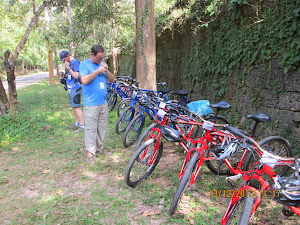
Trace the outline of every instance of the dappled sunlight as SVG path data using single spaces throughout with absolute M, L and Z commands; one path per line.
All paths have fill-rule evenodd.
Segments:
M 92 179 L 95 178 L 97 178 L 99 175 L 95 172 L 86 170 L 82 172 L 83 175 Z
M 51 202 L 55 200 L 57 197 L 57 195 L 56 194 L 52 195 L 54 194 L 50 195 L 48 195 L 43 197 L 40 201 L 40 203 L 43 203 L 41 204 Z

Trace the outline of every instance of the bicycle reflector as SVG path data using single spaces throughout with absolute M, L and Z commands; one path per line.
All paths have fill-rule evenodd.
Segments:
M 161 133 L 164 138 L 169 141 L 176 142 L 181 142 L 183 138 L 182 133 L 178 130 L 175 129 L 167 126 L 161 126 Z
M 218 147 L 212 152 L 216 159 L 218 160 L 222 160 L 229 157 L 233 156 L 237 151 L 239 147 L 239 146 L 237 142 L 231 142 L 229 145 L 221 146 Z

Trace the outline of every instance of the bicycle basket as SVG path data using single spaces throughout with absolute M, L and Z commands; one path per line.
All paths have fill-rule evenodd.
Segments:
M 188 104 L 187 105 L 188 108 L 192 111 L 200 115 L 201 116 L 203 116 L 209 114 L 213 112 L 211 108 L 209 106 L 210 104 L 208 100 L 198 100 L 200 101 L 195 101 Z

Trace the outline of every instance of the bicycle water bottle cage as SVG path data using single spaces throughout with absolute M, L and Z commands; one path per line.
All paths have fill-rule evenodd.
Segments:
M 175 129 L 171 127 L 165 126 L 161 126 L 160 129 L 161 129 L 161 133 L 164 138 L 169 141 L 176 142 L 181 142 L 183 139 L 182 133 L 178 130 Z
M 216 149 L 212 151 L 213 154 L 217 160 L 222 160 L 232 156 L 236 153 L 239 147 L 239 143 L 236 141 L 232 141 L 230 144 L 222 146 L 217 147 Z

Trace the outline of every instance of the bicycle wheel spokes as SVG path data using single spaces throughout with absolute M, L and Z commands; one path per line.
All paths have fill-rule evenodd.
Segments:
M 126 184 L 131 187 L 134 187 L 139 183 L 148 177 L 153 171 L 157 165 L 160 159 L 162 153 L 163 147 L 162 142 L 159 142 L 153 139 L 150 139 L 139 148 L 135 153 L 128 164 L 126 170 L 124 179 Z

